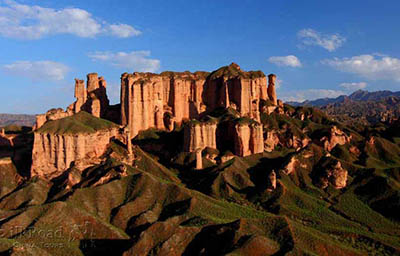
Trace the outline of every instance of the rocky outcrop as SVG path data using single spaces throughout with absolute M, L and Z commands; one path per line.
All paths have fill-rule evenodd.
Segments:
M 117 129 L 112 129 L 112 130 L 97 132 L 93 134 L 60 135 L 54 134 L 43 134 L 35 132 L 34 137 L 34 145 L 32 155 L 32 167 L 31 171 L 33 176 L 41 176 L 47 178 L 55 177 L 61 174 L 72 165 L 81 170 L 82 170 L 98 162 L 106 150 L 111 138 L 117 136 Z
M 343 145 L 350 142 L 351 138 L 348 136 L 342 131 L 335 126 L 333 126 L 330 130 L 329 134 L 328 135 L 321 138 L 320 140 L 323 144 L 324 149 L 328 151 L 330 151 L 337 145 Z
M 283 172 L 287 175 L 288 175 L 295 172 L 298 167 L 299 169 L 300 163 L 300 162 L 297 155 L 292 155 L 284 166 L 283 168 Z
M 98 77 L 98 73 L 91 73 L 87 75 L 87 99 L 81 108 L 81 110 L 85 110 L 90 113 L 96 117 L 104 117 L 109 103 L 106 92 L 106 80 L 102 77 Z M 85 97 L 84 92 L 82 96 L 82 86 L 80 85 L 78 89 L 80 89 L 78 96 Z M 77 97 L 77 102 L 79 99 Z
M 207 147 L 217 149 L 216 138 L 217 123 L 213 122 L 203 122 L 193 121 L 184 127 L 184 150 L 188 152 L 193 152 L 200 148 L 203 149 Z
M 277 97 L 275 87 L 276 79 L 276 75 L 272 74 L 268 75 L 268 96 L 270 100 L 275 106 L 278 105 L 277 101 Z
M 276 189 L 276 174 L 274 170 L 272 170 L 268 176 L 267 183 L 267 189 L 268 191 L 272 191 Z
M 264 133 L 264 150 L 268 152 L 272 152 L 275 148 L 280 142 L 279 137 L 279 133 L 275 130 L 269 130 Z
M 32 159 L 31 176 L 40 176 L 49 179 L 57 176 L 63 173 L 67 169 L 73 166 L 80 170 L 82 170 L 100 161 L 102 156 L 105 152 L 112 138 L 121 138 L 118 126 L 102 119 L 98 119 L 85 112 L 81 112 L 73 116 L 58 120 L 54 122 L 49 122 L 34 132 L 34 142 L 32 154 Z M 64 127 L 70 127 L 75 126 L 71 132 Z M 83 127 L 89 130 L 78 130 L 79 127 Z M 94 125 L 94 128 L 90 128 L 90 125 Z M 59 127 L 63 127 L 62 129 L 55 129 Z
M 91 73 L 87 75 L 87 88 L 85 88 L 84 81 L 79 79 L 75 79 L 75 95 L 76 101 L 67 107 L 66 112 L 61 108 L 56 109 L 52 109 L 43 114 L 36 115 L 36 123 L 33 130 L 38 129 L 44 125 L 48 121 L 52 120 L 56 120 L 70 116 L 71 116 L 83 110 L 90 113 L 96 117 L 104 117 L 106 113 L 109 106 L 109 101 L 106 92 L 106 80 L 102 77 L 98 77 L 98 73 Z
M 57 120 L 71 115 L 72 114 L 68 112 L 63 110 L 62 108 L 58 108 L 56 109 L 52 109 L 43 114 L 36 115 L 36 123 L 34 127 L 34 129 L 38 129 L 42 126 L 48 121 Z
M 254 121 L 248 123 L 240 123 L 234 124 L 234 128 L 233 137 L 234 144 L 233 153 L 240 156 L 248 156 L 252 154 L 262 153 L 264 150 L 264 145 L 263 130 L 262 125 Z
M 333 163 L 328 166 L 327 167 L 322 173 L 319 179 L 318 185 L 322 188 L 326 188 L 330 184 L 336 189 L 341 189 L 345 187 L 346 187 L 347 183 L 348 171 L 342 168 L 341 164 L 339 161 L 335 160 Z
M 199 170 L 203 169 L 202 156 L 202 150 L 203 149 L 200 148 L 196 149 L 195 153 L 196 155 L 196 169 Z
M 150 128 L 164 129 L 169 130 L 173 129 L 172 123 L 180 124 L 183 120 L 192 119 L 197 119 L 202 115 L 221 107 L 225 108 L 230 107 L 238 111 L 242 115 L 260 122 L 260 111 L 259 106 L 260 100 L 266 100 L 271 97 L 277 97 L 268 95 L 265 75 L 260 71 L 252 71 L 248 72 L 242 71 L 237 64 L 233 63 L 231 65 L 221 68 L 211 73 L 203 72 L 164 72 L 160 74 L 144 73 L 122 74 L 121 79 L 121 124 L 130 126 L 132 138 L 141 131 Z

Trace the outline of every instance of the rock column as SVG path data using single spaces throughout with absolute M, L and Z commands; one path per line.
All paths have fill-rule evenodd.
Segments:
M 200 148 L 196 149 L 195 154 L 196 152 L 196 169 L 199 170 L 203 169 L 202 156 L 202 150 L 203 149 Z
M 277 105 L 277 98 L 275 89 L 276 75 L 272 74 L 268 75 L 268 91 L 267 89 L 269 99 L 271 100 L 274 105 Z

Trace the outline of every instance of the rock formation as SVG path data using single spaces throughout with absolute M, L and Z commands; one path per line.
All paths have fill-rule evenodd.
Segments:
M 32 163 L 31 172 L 32 176 L 40 176 L 46 178 L 54 178 L 73 165 L 78 169 L 82 170 L 89 166 L 99 162 L 101 157 L 104 153 L 109 143 L 111 138 L 119 136 L 119 127 L 109 122 L 104 124 L 102 129 L 97 130 L 79 131 L 68 132 L 67 130 L 54 130 L 54 127 L 64 127 L 64 124 L 74 123 L 78 127 L 84 126 L 79 121 L 84 118 L 88 120 L 84 124 L 85 126 L 93 124 L 97 121 L 95 117 L 91 117 L 85 112 L 81 112 L 76 115 L 45 124 L 39 129 L 34 132 L 34 143 L 32 155 Z
M 178 125 L 184 120 L 197 119 L 201 115 L 212 111 L 219 107 L 225 108 L 230 107 L 236 109 L 242 116 L 246 116 L 258 121 L 260 120 L 259 102 L 275 96 L 269 96 L 267 91 L 265 75 L 260 71 L 252 71 L 248 72 L 242 71 L 237 64 L 233 63 L 229 66 L 223 67 L 211 73 L 203 72 L 164 72 L 160 74 L 144 73 L 122 74 L 121 79 L 121 124 L 130 126 L 132 137 L 136 136 L 138 132 L 150 128 L 171 130 L 173 121 Z
M 56 120 L 73 115 L 83 110 L 97 117 L 104 117 L 106 112 L 109 105 L 109 101 L 106 92 L 106 80 L 102 77 L 98 77 L 97 73 L 91 73 L 87 75 L 87 88 L 85 88 L 84 81 L 79 79 L 75 79 L 75 95 L 76 101 L 67 107 L 66 111 L 60 108 L 56 109 L 52 109 L 43 114 L 36 115 L 36 123 L 33 130 L 38 129 L 42 126 L 48 121 L 52 120 Z
M 42 126 L 48 121 L 56 120 L 72 115 L 60 108 L 56 108 L 58 109 L 52 109 L 43 114 L 36 115 L 36 125 L 35 123 L 34 129 L 38 129 Z
M 333 126 L 330 130 L 330 131 L 328 135 L 321 138 L 320 141 L 322 142 L 325 149 L 325 150 L 330 151 L 337 145 L 343 145 L 350 142 L 351 138 L 348 136 L 342 131 L 335 126 Z
M 203 149 L 200 148 L 196 149 L 195 153 L 196 155 L 196 169 L 199 170 L 203 169 L 202 156 L 202 150 Z
M 347 186 L 347 181 L 348 171 L 344 169 L 343 169 L 340 162 L 336 160 L 329 166 L 327 168 L 322 174 L 320 177 L 319 182 L 319 186 L 322 188 L 326 188 L 329 184 L 329 183 L 336 189 L 341 189 Z
M 240 156 L 247 156 L 253 154 L 261 153 L 264 151 L 264 147 L 263 130 L 262 125 L 254 121 L 250 123 L 239 123 L 234 125 L 234 134 L 233 138 L 234 144 L 233 153 Z
M 276 75 L 272 74 L 268 75 L 268 96 L 270 100 L 271 100 L 274 105 L 278 105 L 277 100 L 276 92 L 275 89 Z
M 201 149 L 208 147 L 216 149 L 217 148 L 216 139 L 216 134 L 217 124 L 213 122 L 203 122 L 193 121 L 185 127 L 184 134 L 184 150 L 188 152 L 193 152 L 200 148 Z
M 264 152 L 263 128 L 260 124 L 260 110 L 261 102 L 272 102 L 274 109 L 277 104 L 275 89 L 275 75 L 269 75 L 268 89 L 266 77 L 262 71 L 243 71 L 237 64 L 233 63 L 211 73 L 205 72 L 164 72 L 160 74 L 146 73 L 121 74 L 121 85 L 120 124 L 125 127 L 125 131 L 118 135 L 127 146 L 130 156 L 132 149 L 131 140 L 141 131 L 151 128 L 162 130 L 172 131 L 184 121 L 192 120 L 185 126 L 184 135 L 184 150 L 188 152 L 198 152 L 206 148 L 218 150 L 217 139 L 218 120 L 199 121 L 215 110 L 229 108 L 236 113 L 236 120 L 231 120 L 229 126 L 222 129 L 228 135 L 230 141 L 228 150 L 239 156 L 244 156 Z M 32 174 L 49 177 L 57 175 L 63 170 L 69 168 L 72 163 L 80 169 L 88 166 L 90 162 L 97 161 L 104 152 L 110 138 L 117 135 L 116 129 L 98 131 L 85 133 L 79 132 L 69 134 L 59 133 L 60 126 L 54 131 L 44 132 L 47 121 L 63 120 L 74 116 L 84 111 L 95 117 L 105 117 L 108 112 L 115 112 L 109 104 L 106 92 L 106 81 L 96 73 L 89 73 L 87 77 L 86 89 L 83 80 L 75 79 L 75 95 L 76 101 L 68 107 L 66 111 L 62 109 L 53 109 L 42 115 L 38 115 L 35 127 Z M 217 155 L 210 155 L 207 159 L 215 163 Z M 74 125 L 68 128 L 74 129 Z
M 298 167 L 299 167 L 300 163 L 300 162 L 297 156 L 296 155 L 292 155 L 289 159 L 289 160 L 286 164 L 283 169 L 283 172 L 287 175 L 288 175 L 295 172 Z
M 270 174 L 268 176 L 267 185 L 267 189 L 268 191 L 272 191 L 276 189 L 276 174 L 274 170 L 272 170 Z

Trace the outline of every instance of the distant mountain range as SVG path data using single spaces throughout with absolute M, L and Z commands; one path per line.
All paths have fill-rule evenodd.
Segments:
M 322 98 L 310 101 L 308 100 L 301 102 L 297 102 L 291 101 L 286 103 L 293 106 L 312 106 L 321 107 L 330 104 L 343 102 L 347 100 L 360 101 L 377 101 L 391 96 L 400 97 L 400 91 L 396 92 L 388 91 L 388 90 L 369 92 L 365 90 L 358 90 L 349 95 L 350 96 L 342 95 L 336 98 Z
M 22 126 L 33 126 L 35 122 L 35 115 L 15 114 L 0 114 L 0 127 L 3 126 L 15 125 Z
M 326 98 L 309 101 L 300 102 L 288 102 L 286 103 L 295 106 L 311 106 L 319 108 L 339 121 L 349 124 L 373 125 L 379 122 L 385 122 L 390 123 L 396 120 L 400 117 L 400 92 L 384 91 L 369 92 L 362 90 L 358 90 L 348 96 L 344 95 L 334 98 Z

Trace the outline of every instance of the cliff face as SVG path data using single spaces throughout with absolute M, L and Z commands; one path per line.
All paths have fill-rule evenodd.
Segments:
M 81 112 L 73 116 L 47 123 L 39 129 L 34 132 L 34 142 L 32 154 L 32 163 L 31 172 L 32 176 L 40 176 L 49 179 L 57 176 L 63 173 L 67 169 L 73 165 L 78 169 L 82 170 L 91 165 L 100 161 L 101 157 L 105 152 L 108 145 L 111 139 L 116 137 L 120 137 L 119 127 L 105 120 L 96 118 L 85 112 Z M 87 128 L 88 125 L 93 125 L 98 130 Z M 66 127 L 73 127 L 71 133 Z
M 348 136 L 342 131 L 335 126 L 334 125 L 331 129 L 329 134 L 320 139 L 320 140 L 323 144 L 323 146 L 327 151 L 331 151 L 336 145 L 343 145 L 350 142 L 351 138 Z
M 193 152 L 199 149 L 203 149 L 207 147 L 217 149 L 216 140 L 216 135 L 217 123 L 207 123 L 203 122 L 201 123 L 194 123 L 186 126 L 184 132 L 184 150 L 188 152 Z
M 64 135 L 34 133 L 34 145 L 32 155 L 33 162 L 31 171 L 33 176 L 41 176 L 47 178 L 55 177 L 61 174 L 72 165 L 82 170 L 91 165 L 99 162 L 99 160 L 106 150 L 111 138 L 116 136 L 117 132 L 117 129 L 113 129 L 108 131 L 103 131 L 90 134 Z
M 242 71 L 239 66 L 233 63 L 229 66 L 223 67 L 211 73 L 203 72 L 165 72 L 160 74 L 144 73 L 123 74 L 121 78 L 121 123 L 130 127 L 132 137 L 136 136 L 139 131 L 154 127 L 160 129 L 171 130 L 171 122 L 179 124 L 184 120 L 195 119 L 204 114 L 212 111 L 219 107 L 230 107 L 237 110 L 241 116 L 246 116 L 258 121 L 260 120 L 259 101 L 269 99 L 266 83 L 266 77 L 261 71 L 253 72 Z
M 70 116 L 71 116 L 83 110 L 91 114 L 96 117 L 104 117 L 109 106 L 109 101 L 106 92 L 106 80 L 102 77 L 98 77 L 98 73 L 91 73 L 87 75 L 87 87 L 85 88 L 84 80 L 75 79 L 75 95 L 76 101 L 67 107 L 66 111 L 60 108 L 56 109 L 52 109 L 43 114 L 36 115 L 36 123 L 33 129 L 38 129 L 44 125 L 48 121 L 52 120 L 56 120 Z
M 262 153 L 264 150 L 264 142 L 262 125 L 258 123 L 252 123 L 248 124 L 235 124 L 234 127 L 233 138 L 234 144 L 233 153 L 240 156 L 247 156 L 253 154 Z

